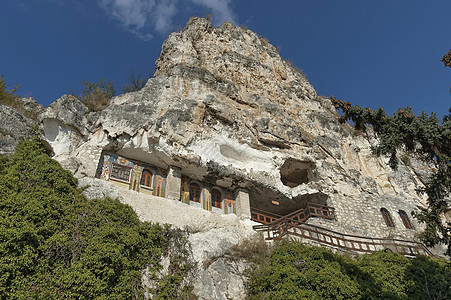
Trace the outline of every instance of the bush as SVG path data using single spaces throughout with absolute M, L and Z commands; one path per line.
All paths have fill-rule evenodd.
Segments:
M 20 97 L 21 96 L 16 95 L 17 90 L 21 87 L 18 85 L 14 86 L 11 90 L 7 90 L 6 83 L 4 76 L 0 74 L 0 103 L 15 109 L 23 115 L 31 119 L 36 120 L 37 118 L 37 113 L 26 109 Z
M 140 74 L 138 74 L 132 69 L 129 76 L 129 81 L 122 89 L 123 93 L 127 93 L 141 90 L 145 85 L 147 82 L 149 78 L 153 76 L 153 72 L 150 72 L 150 73 L 149 77 L 143 76 Z
M 108 104 L 110 100 L 115 94 L 114 86 L 112 81 L 105 81 L 104 79 L 100 79 L 98 82 L 94 82 L 82 81 L 83 89 L 81 99 L 84 104 L 92 111 L 97 111 L 102 109 Z
M 359 299 L 360 295 L 359 287 L 345 271 L 350 263 L 350 259 L 343 257 L 339 257 L 332 253 L 322 248 L 310 248 L 297 243 L 289 242 L 291 243 L 285 243 L 274 249 L 270 256 L 269 264 L 262 264 L 251 274 L 250 281 L 250 299 Z
M 269 262 L 261 263 L 253 267 L 249 277 L 249 299 L 451 299 L 451 265 L 450 261 L 421 257 L 410 259 L 394 253 L 379 252 L 354 258 L 345 255 L 335 254 L 323 248 L 306 246 L 295 242 L 289 242 L 280 244 L 274 249 L 269 257 Z
M 12 157 L 0 157 L 0 299 L 59 299 L 63 298 L 84 299 L 137 299 L 143 296 L 144 291 L 141 282 L 141 270 L 147 267 L 154 275 L 161 267 L 159 263 L 161 255 L 166 252 L 168 239 L 161 226 L 140 221 L 131 207 L 109 198 L 101 200 L 87 200 L 77 188 L 77 180 L 46 154 L 38 139 L 27 141 L 21 141 Z

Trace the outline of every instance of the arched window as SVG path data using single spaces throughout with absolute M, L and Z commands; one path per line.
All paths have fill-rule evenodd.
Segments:
M 211 194 L 211 202 L 212 206 L 218 208 L 222 208 L 222 196 L 221 192 L 217 189 L 212 189 Z
M 191 183 L 190 185 L 189 192 L 189 197 L 190 201 L 192 201 L 200 203 L 201 201 L 201 188 L 199 185 L 195 183 Z
M 152 182 L 153 174 L 150 170 L 144 169 L 142 173 L 140 185 L 143 186 L 150 188 L 152 187 Z
M 413 227 L 408 216 L 406 212 L 402 210 L 401 211 L 400 209 L 399 214 L 405 227 L 409 229 L 413 229 Z
M 385 222 L 388 227 L 394 227 L 394 224 L 392 219 L 387 209 L 383 208 L 380 209 L 382 210 L 380 210 Z

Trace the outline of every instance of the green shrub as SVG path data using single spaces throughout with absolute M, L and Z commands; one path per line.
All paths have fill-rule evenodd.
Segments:
M 14 86 L 11 90 L 8 90 L 4 76 L 0 74 L 0 103 L 13 108 L 25 116 L 36 121 L 37 117 L 37 113 L 26 109 L 20 97 L 21 96 L 16 95 L 17 90 L 21 87 L 19 85 Z
M 412 260 L 393 253 L 378 252 L 353 258 L 345 255 L 335 254 L 323 248 L 315 247 L 309 247 L 293 242 L 283 243 L 275 248 L 269 257 L 269 263 L 261 263 L 253 267 L 249 277 L 249 299 L 451 299 L 451 265 L 450 261 L 421 257 Z
M 37 138 L 30 141 L 22 141 L 18 146 L 14 156 L 0 158 L 0 299 L 59 299 L 63 298 L 84 299 L 137 299 L 142 297 L 144 291 L 141 285 L 141 272 L 146 266 L 154 275 L 161 267 L 159 263 L 161 255 L 167 251 L 168 238 L 161 226 L 140 221 L 131 207 L 112 199 L 94 200 L 87 200 L 77 188 L 77 180 L 57 162 L 48 157 Z
M 102 109 L 108 104 L 110 100 L 115 94 L 114 86 L 112 81 L 106 81 L 103 79 L 101 79 L 97 82 L 82 81 L 83 87 L 81 99 L 84 104 L 92 111 L 97 111 Z
M 252 274 L 250 278 L 250 299 L 359 299 L 360 293 L 358 286 L 344 270 L 351 261 L 345 257 L 340 257 L 322 248 L 310 248 L 297 243 L 289 242 L 291 243 L 284 243 L 274 249 L 270 256 L 270 260 L 269 265 L 265 264 L 259 266 Z
M 176 228 L 172 228 L 168 225 L 165 226 L 164 234 L 168 241 L 167 251 L 164 255 L 169 258 L 169 264 L 167 274 L 160 277 L 156 284 L 156 288 L 150 292 L 154 295 L 153 299 L 163 300 L 164 299 L 178 299 L 182 300 L 189 299 L 198 299 L 192 292 L 193 286 L 189 284 L 187 278 L 193 278 L 194 264 L 188 260 L 191 253 L 191 249 L 188 240 L 188 231 Z

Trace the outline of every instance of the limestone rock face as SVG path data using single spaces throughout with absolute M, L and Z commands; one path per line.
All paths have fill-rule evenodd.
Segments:
M 41 104 L 37 103 L 35 99 L 31 97 L 25 97 L 20 99 L 21 103 L 22 101 L 23 106 L 22 106 L 25 111 L 34 115 L 38 115 L 44 111 L 44 107 Z
M 54 155 L 54 159 L 58 160 L 62 166 L 76 174 L 84 174 L 84 168 L 80 160 L 80 151 L 83 151 L 83 146 L 89 139 L 90 135 L 98 129 L 98 114 L 94 112 L 89 112 L 87 107 L 77 98 L 71 95 L 64 95 L 54 102 L 39 116 L 40 128 L 44 136 L 44 140 Z M 82 154 L 83 160 L 90 159 L 85 154 Z
M 22 113 L 15 109 L 6 105 L 0 104 L 0 155 L 10 154 L 14 152 L 20 137 L 26 138 L 30 137 L 33 125 L 36 125 L 36 121 L 24 115 L 28 113 L 33 115 L 37 115 L 43 111 L 43 106 L 39 104 L 32 98 L 21 98 L 22 106 L 24 113 Z
M 207 19 L 192 18 L 182 31 L 171 34 L 163 44 L 160 58 L 156 61 L 156 72 L 143 89 L 114 97 L 105 109 L 99 112 L 91 112 L 75 97 L 64 95 L 44 111 L 39 118 L 44 140 L 56 159 L 79 178 L 94 177 L 103 150 L 167 170 L 171 167 L 196 180 L 209 182 L 230 189 L 241 188 L 249 190 L 250 206 L 283 215 L 304 207 L 308 201 L 335 207 L 336 221 L 323 221 L 311 218 L 308 222 L 344 233 L 369 236 L 414 239 L 422 227 L 412 218 L 413 230 L 404 228 L 399 211 L 409 213 L 425 205 L 424 200 L 415 190 L 422 185 L 429 169 L 413 160 L 408 163 L 401 163 L 397 171 L 390 170 L 385 157 L 375 157 L 370 147 L 378 142 L 370 129 L 365 133 L 357 132 L 348 125 L 339 123 L 338 115 L 329 100 L 317 96 L 315 90 L 302 73 L 283 60 L 273 46 L 253 32 L 227 23 L 218 28 L 213 28 Z M 241 240 L 239 230 L 222 225 L 217 230 L 204 224 L 206 219 L 214 224 L 213 218 L 207 218 L 199 223 L 209 227 L 189 237 L 199 262 L 204 262 L 212 257 L 220 257 L 225 250 Z M 227 286 L 233 299 L 243 298 L 243 288 L 239 273 L 226 275 L 231 284 L 220 280 L 229 269 L 223 258 L 218 258 L 205 269 L 199 270 L 202 274 L 195 286 L 195 292 L 208 291 L 202 299 L 221 294 L 222 287 Z M 177 223 L 179 217 L 168 211 L 166 220 L 152 207 L 142 210 L 134 195 L 121 197 L 124 203 L 130 202 L 143 220 Z M 387 228 L 380 211 L 383 207 L 391 212 L 395 227 Z M 96 198 L 100 188 L 107 190 L 106 194 L 114 196 L 115 191 L 97 184 L 86 192 Z M 204 242 L 212 237 L 221 244 L 214 245 Z M 239 264 L 236 269 L 241 270 L 245 265 Z M 192 215 L 182 220 L 188 223 Z
M 79 186 L 86 187 L 83 193 L 90 199 L 107 197 L 119 199 L 123 203 L 132 206 L 142 221 L 149 221 L 162 224 L 168 223 L 175 227 L 186 229 L 189 246 L 189 261 L 193 268 L 187 281 L 194 286 L 194 293 L 201 299 L 216 299 L 220 300 L 235 299 L 245 299 L 246 293 L 244 271 L 247 266 L 246 262 L 239 257 L 234 257 L 235 252 L 234 247 L 244 241 L 258 237 L 258 233 L 253 230 L 251 226 L 253 222 L 249 220 L 241 220 L 235 215 L 218 215 L 205 210 L 183 204 L 179 201 L 162 198 L 123 189 L 118 189 L 114 184 L 100 179 L 84 177 L 79 180 Z M 147 275 L 143 281 L 148 288 L 152 286 Z M 163 267 L 169 268 L 169 263 L 162 263 Z
M 282 59 L 273 46 L 253 32 L 227 23 L 218 28 L 212 28 L 209 20 L 193 17 L 182 31 L 171 34 L 163 44 L 160 58 L 156 62 L 155 77 L 150 79 L 142 90 L 114 97 L 106 108 L 98 113 L 88 112 L 84 105 L 72 96 L 64 96 L 51 105 L 40 117 L 45 138 L 58 160 L 78 177 L 94 177 L 101 151 L 110 151 L 166 169 L 173 166 L 192 178 L 227 183 L 229 187 L 248 188 L 252 206 L 284 214 L 300 208 L 308 201 L 337 206 L 347 202 L 349 206 L 363 199 L 378 199 L 383 195 L 397 198 L 408 204 L 408 212 L 425 203 L 415 190 L 423 182 L 409 165 L 401 165 L 398 171 L 391 171 L 385 159 L 374 156 L 370 147 L 377 142 L 372 132 L 358 133 L 348 125 L 339 123 L 337 114 L 328 99 L 319 97 L 304 75 Z M 378 223 L 384 221 L 377 210 L 378 205 L 374 205 L 374 210 L 358 212 L 374 216 Z M 368 224 L 364 230 L 369 234 L 384 234 Z M 353 228 L 351 220 L 340 225 Z

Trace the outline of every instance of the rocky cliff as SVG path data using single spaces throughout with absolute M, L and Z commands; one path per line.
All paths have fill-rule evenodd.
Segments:
M 411 159 L 405 159 L 396 172 L 390 169 L 385 158 L 373 155 L 371 148 L 377 141 L 370 129 L 365 133 L 355 131 L 348 124 L 339 124 L 338 115 L 328 99 L 318 96 L 304 74 L 283 59 L 272 45 L 252 31 L 225 22 L 220 28 L 213 28 L 208 20 L 193 17 L 182 31 L 171 34 L 163 44 L 161 54 L 156 63 L 156 73 L 142 90 L 114 97 L 106 108 L 99 112 L 91 112 L 75 97 L 66 95 L 57 100 L 38 117 L 44 141 L 60 163 L 80 178 L 94 178 L 102 152 L 107 151 L 132 159 L 148 163 L 163 169 L 175 168 L 185 175 L 196 180 L 210 182 L 222 187 L 233 189 L 244 188 L 249 192 L 250 206 L 283 215 L 304 207 L 308 201 L 335 207 L 337 219 L 333 221 L 308 220 L 309 222 L 346 233 L 369 236 L 415 238 L 421 226 L 412 219 L 415 230 L 404 228 L 400 217 L 396 213 L 401 210 L 409 213 L 424 205 L 424 199 L 414 190 L 421 185 L 429 169 Z M 204 261 L 213 256 L 220 257 L 220 252 L 239 242 L 241 229 L 229 229 L 226 221 L 214 235 L 208 226 L 198 229 L 211 241 L 217 241 L 226 235 L 222 250 L 213 247 L 214 255 L 208 252 L 197 261 Z M 197 281 L 195 290 L 208 300 L 208 293 L 221 294 L 219 286 L 226 287 L 226 281 L 215 287 L 219 277 L 218 270 L 207 270 L 203 277 Z M 398 226 L 387 228 L 380 213 L 381 207 L 390 210 Z M 198 236 L 192 239 L 199 252 L 199 245 L 207 242 Z M 231 295 L 236 298 L 243 297 L 242 287 Z M 232 279 L 223 274 L 224 280 L 239 281 L 239 276 Z M 142 219 L 149 219 L 143 210 Z
M 152 163 L 163 168 L 174 166 L 181 168 L 188 175 L 198 179 L 204 179 L 211 176 L 230 185 L 251 189 L 251 202 L 265 206 L 269 200 L 278 200 L 281 214 L 296 208 L 298 202 L 309 200 L 323 201 L 327 198 L 347 197 L 358 198 L 368 195 L 375 197 L 390 195 L 420 205 L 421 199 L 414 189 L 421 184 L 420 174 L 405 164 L 396 172 L 391 171 L 383 159 L 375 157 L 370 149 L 376 138 L 370 133 L 357 133 L 347 125 L 339 124 L 336 112 L 329 100 L 318 96 L 306 77 L 281 58 L 274 47 L 251 31 L 226 23 L 220 28 L 213 28 L 207 19 L 192 18 L 181 32 L 171 34 L 162 47 L 161 55 L 156 64 L 156 73 L 142 90 L 113 97 L 108 107 L 100 112 L 88 112 L 82 103 L 72 96 L 64 96 L 48 107 L 40 117 L 40 123 L 46 140 L 57 158 L 79 177 L 94 176 L 99 155 L 104 150 L 113 151 L 131 158 Z
M 2 104 L 0 104 L 0 155 L 10 154 L 13 153 L 18 142 L 21 137 L 26 138 L 32 134 L 32 128 L 37 126 L 36 120 L 35 120 L 29 116 L 39 115 L 44 109 L 44 107 L 36 102 L 33 98 L 17 98 L 17 105 L 21 107 L 21 110 Z

